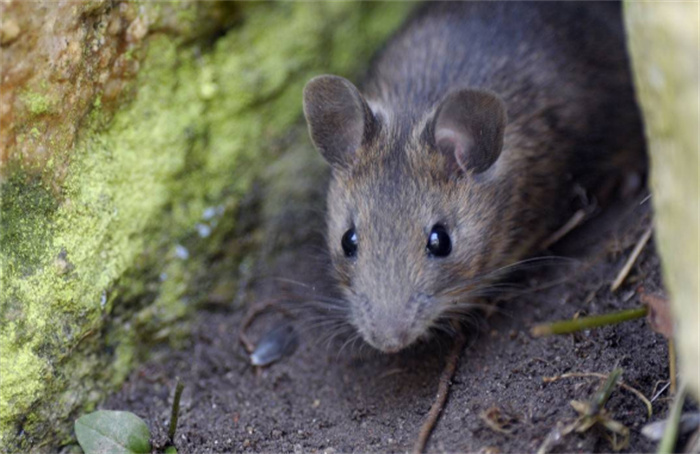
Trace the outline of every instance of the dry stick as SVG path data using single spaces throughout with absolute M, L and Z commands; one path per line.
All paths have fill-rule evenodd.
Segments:
M 572 378 L 577 378 L 594 377 L 602 379 L 606 379 L 610 376 L 604 374 L 592 372 L 574 373 L 572 372 L 553 377 L 543 377 L 543 382 L 550 383 L 561 379 Z M 621 381 L 617 381 L 617 385 L 624 389 L 633 393 L 643 402 L 647 409 L 648 417 L 652 417 L 652 404 L 640 391 Z
M 652 403 L 658 399 L 664 391 L 670 387 L 670 381 L 666 383 L 662 386 L 660 390 L 657 391 L 658 387 L 659 384 L 664 382 L 662 381 L 657 381 L 654 388 L 655 393 L 653 393 L 653 396 L 650 400 Z
M 668 341 L 669 370 L 670 380 L 670 384 L 669 392 L 672 396 L 677 392 L 676 363 L 676 353 L 675 344 L 673 338 L 669 338 Z
M 622 369 L 616 367 L 607 377 L 605 382 L 596 392 L 589 402 L 585 416 L 589 418 L 599 413 L 606 403 L 610 396 L 615 385 L 619 383 L 619 378 L 622 373 Z M 559 423 L 550 431 L 538 450 L 536 454 L 546 454 L 551 448 L 556 443 L 564 436 L 576 429 L 578 424 L 584 415 L 581 415 L 575 422 L 564 427 Z M 544 377 L 543 381 L 548 382 L 565 377 L 560 375 L 559 377 Z M 605 375 L 599 374 L 604 379 Z
M 649 226 L 635 246 L 630 256 L 625 264 L 618 274 L 616 278 L 611 285 L 611 291 L 614 292 L 620 287 L 626 278 L 635 262 L 650 238 L 653 230 L 652 226 Z
M 447 397 L 452 378 L 453 378 L 462 351 L 466 342 L 466 336 L 459 330 L 454 342 L 453 347 L 449 355 L 444 369 L 440 378 L 437 395 L 430 409 L 426 420 L 421 427 L 418 438 L 415 443 L 413 449 L 413 454 L 422 454 L 426 446 L 430 436 L 444 407 Z
M 542 243 L 541 248 L 545 249 L 558 241 L 582 223 L 588 213 L 585 209 L 578 209 L 574 214 L 566 223 L 551 235 Z
M 646 316 L 648 312 L 648 308 L 645 306 L 637 308 L 625 310 L 599 315 L 566 320 L 536 325 L 531 328 L 531 335 L 535 337 L 539 337 L 556 334 L 568 334 L 585 330 L 636 319 Z

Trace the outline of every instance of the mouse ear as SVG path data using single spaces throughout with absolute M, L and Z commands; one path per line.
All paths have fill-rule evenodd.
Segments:
M 349 167 L 354 160 L 355 153 L 372 132 L 374 123 L 374 116 L 360 93 L 352 83 L 342 77 L 330 75 L 322 75 L 311 79 L 304 88 L 303 107 L 311 139 L 320 153 L 332 166 Z
M 471 171 L 478 173 L 485 171 L 497 160 L 502 150 L 504 133 L 507 117 L 504 103 L 496 94 L 486 91 L 470 89 L 464 89 L 449 94 L 444 98 L 435 115 L 433 125 L 433 136 L 434 144 L 438 150 L 453 159 L 463 172 Z

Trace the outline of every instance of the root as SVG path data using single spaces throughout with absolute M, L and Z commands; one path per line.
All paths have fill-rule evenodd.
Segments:
M 459 328 L 455 340 L 440 378 L 437 395 L 431 407 L 426 420 L 421 427 L 418 438 L 415 443 L 412 452 L 415 454 L 419 454 L 423 453 L 433 430 L 445 405 L 452 379 L 455 373 L 458 362 L 466 342 L 466 337 Z

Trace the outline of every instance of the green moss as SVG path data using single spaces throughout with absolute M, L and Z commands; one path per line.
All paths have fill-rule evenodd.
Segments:
M 29 111 L 32 115 L 41 115 L 50 112 L 52 109 L 53 104 L 47 96 L 42 94 L 30 91 L 27 91 L 21 95 L 21 100 L 27 107 Z
M 200 251 L 215 250 L 221 234 L 203 238 L 196 229 L 206 209 L 218 205 L 235 212 L 240 199 L 273 156 L 268 145 L 300 120 L 301 91 L 306 79 L 322 71 L 351 76 L 387 33 L 400 22 L 408 7 L 401 4 L 331 4 L 281 3 L 246 5 L 241 26 L 220 37 L 209 51 L 202 53 L 199 43 L 182 46 L 170 36 L 154 34 L 137 82 L 137 97 L 116 112 L 105 130 L 101 128 L 100 97 L 95 97 L 91 116 L 71 154 L 70 165 L 60 188 L 42 186 L 46 178 L 34 178 L 15 161 L 11 177 L 3 187 L 0 237 L 2 278 L 0 350 L 0 445 L 26 450 L 65 439 L 73 415 L 82 408 L 88 408 L 112 387 L 119 384 L 147 348 L 144 342 L 178 338 L 174 324 L 192 311 L 192 277 L 206 269 L 206 256 Z M 47 111 L 35 97 L 33 113 Z M 181 251 L 182 244 L 190 250 L 188 258 Z

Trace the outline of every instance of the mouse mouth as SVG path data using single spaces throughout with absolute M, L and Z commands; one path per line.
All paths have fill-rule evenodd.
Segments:
M 393 344 L 384 343 L 380 344 L 376 344 L 370 343 L 374 348 L 384 353 L 390 354 L 394 354 L 399 352 L 405 349 L 414 343 L 415 339 L 409 341 L 405 341 Z
M 378 351 L 389 354 L 397 353 L 414 344 L 421 336 L 413 329 L 413 324 L 398 322 L 388 324 L 381 329 L 377 326 L 373 326 L 370 328 L 364 327 L 365 329 L 359 328 L 358 331 L 365 342 Z
M 383 353 L 390 354 L 394 354 L 399 352 L 403 350 L 412 345 L 415 341 L 415 339 L 408 342 L 391 343 L 381 342 L 377 342 L 372 339 L 368 337 L 364 337 L 364 340 L 370 345 L 377 350 Z
M 407 345 L 405 346 L 399 346 L 395 348 L 386 348 L 379 350 L 382 351 L 383 353 L 390 354 L 394 354 L 399 352 L 409 346 Z
M 394 298 L 388 299 L 383 296 L 372 298 L 360 293 L 352 301 L 351 323 L 355 328 L 366 344 L 383 353 L 396 353 L 414 344 L 417 340 L 426 335 L 431 323 L 421 309 L 425 305 L 416 300 L 416 296 L 412 295 L 407 298 Z M 399 301 L 408 301 L 403 303 Z

